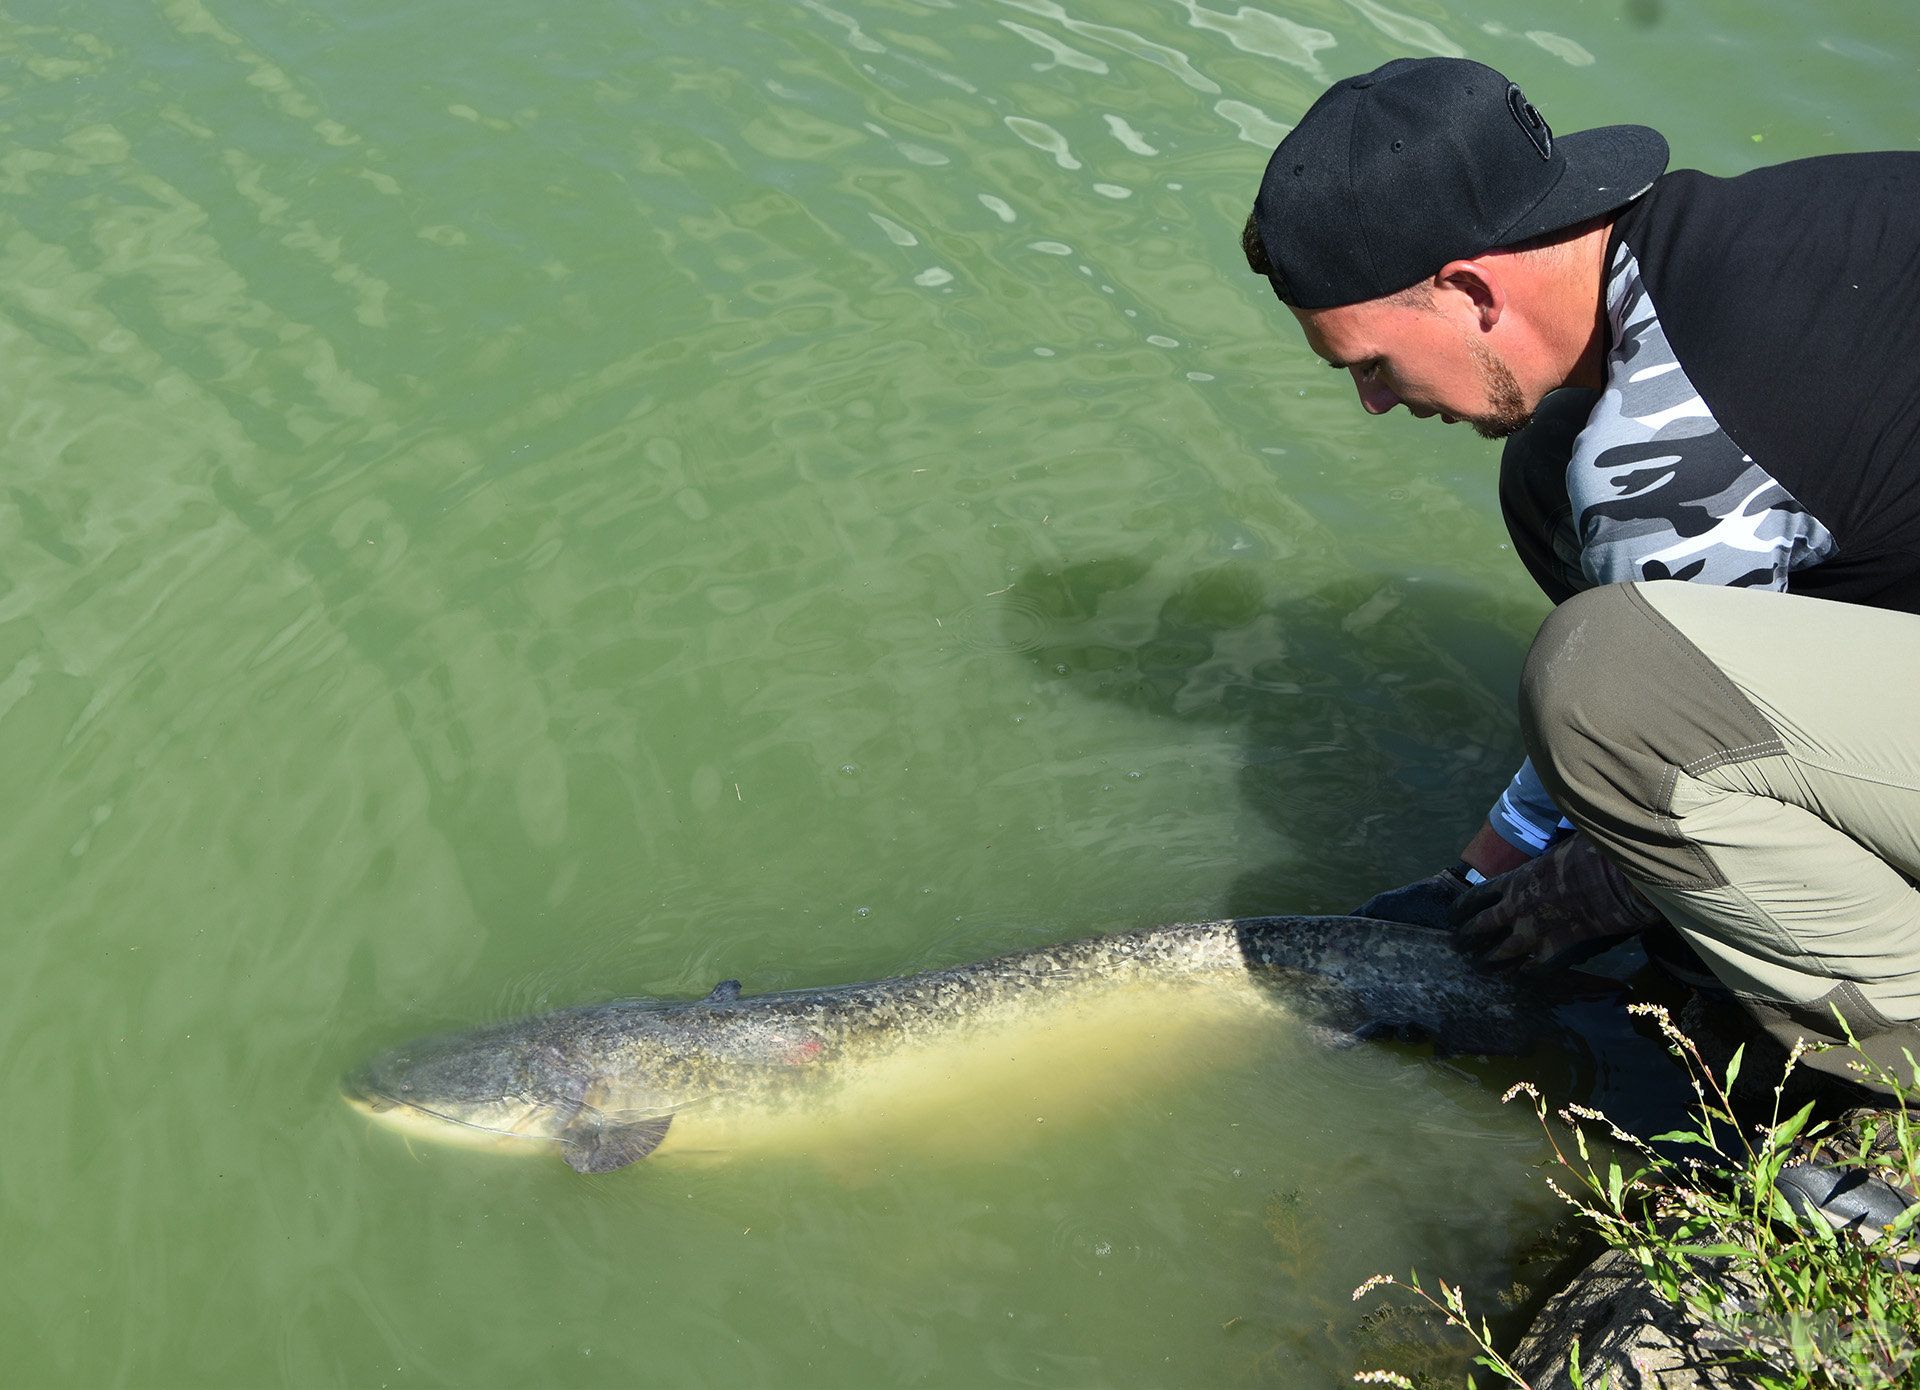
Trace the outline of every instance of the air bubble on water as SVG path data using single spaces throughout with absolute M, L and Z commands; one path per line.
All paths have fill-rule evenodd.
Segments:
M 1134 780 L 1138 780 L 1143 777 L 1143 773 L 1138 770 L 1131 770 L 1126 773 L 1127 778 Z
M 1055 350 L 1044 347 L 1037 347 L 1033 349 L 1034 355 L 1045 358 L 1049 358 L 1056 355 Z
M 850 776 L 857 775 L 858 769 L 858 765 L 850 762 L 841 765 L 839 770 L 843 775 Z
M 1070 669 L 1065 663 L 1057 663 L 1054 668 L 1057 674 L 1065 675 L 1070 673 Z
M 1099 1258 L 1104 1258 L 1112 1254 L 1112 1244 L 1106 1241 L 1100 1241 L 1093 1246 L 1093 1254 Z
M 854 915 L 858 918 L 866 918 L 871 916 L 872 908 L 865 906 L 855 908 Z

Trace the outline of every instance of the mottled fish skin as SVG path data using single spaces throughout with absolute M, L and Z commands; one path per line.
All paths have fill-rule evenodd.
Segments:
M 1511 977 L 1492 975 L 1475 967 L 1456 947 L 1449 933 L 1408 924 L 1347 917 L 1244 919 L 1231 925 L 1251 978 L 1280 996 L 1290 1010 L 1319 1025 L 1362 1038 L 1391 1036 L 1431 1042 L 1439 1052 L 1475 1055 L 1515 1055 L 1529 1051 L 1549 1017 L 1541 987 L 1519 988 Z
M 1271 917 L 1190 923 L 1104 935 L 1012 953 L 972 964 L 864 983 L 745 996 L 731 980 L 699 1000 L 628 999 L 566 1010 L 407 1045 L 383 1054 L 345 1084 L 349 1101 L 370 1114 L 442 1137 L 478 1136 L 557 1144 L 567 1161 L 584 1172 L 608 1171 L 644 1157 L 663 1140 L 675 1116 L 718 1105 L 738 1111 L 802 1106 L 860 1063 L 933 1034 L 959 1031 L 1085 992 L 1214 978 L 1251 980 L 1268 999 L 1320 1029 L 1352 1037 L 1420 1037 L 1449 1052 L 1514 1053 L 1529 1048 L 1543 1012 L 1508 981 L 1476 971 L 1441 931 L 1354 917 Z

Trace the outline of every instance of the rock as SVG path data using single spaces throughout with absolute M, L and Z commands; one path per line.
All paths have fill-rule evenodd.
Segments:
M 1643 1278 L 1636 1263 L 1623 1251 L 1608 1249 L 1579 1272 L 1569 1284 L 1548 1301 L 1508 1360 L 1535 1390 L 1574 1390 L 1569 1355 L 1577 1338 L 1584 1381 L 1588 1387 L 1611 1385 L 1614 1390 L 1747 1390 L 1759 1381 L 1727 1364 L 1726 1343 L 1679 1308 L 1665 1302 Z

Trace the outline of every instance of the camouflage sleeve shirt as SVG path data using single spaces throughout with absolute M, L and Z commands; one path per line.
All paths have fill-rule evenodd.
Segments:
M 1606 292 L 1612 344 L 1604 391 L 1574 445 L 1566 477 L 1580 567 L 1588 585 L 1670 578 L 1741 587 L 1787 588 L 1790 573 L 1824 561 L 1834 550 L 1833 536 L 1789 491 L 1728 436 L 1673 351 L 1630 245 L 1622 240 L 1615 254 Z

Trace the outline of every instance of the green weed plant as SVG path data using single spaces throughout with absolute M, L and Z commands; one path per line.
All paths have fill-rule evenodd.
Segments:
M 1906 1052 L 1908 1076 L 1900 1079 L 1864 1055 L 1848 1032 L 1851 1068 L 1899 1099 L 1842 1130 L 1832 1121 L 1813 1121 L 1813 1103 L 1782 1115 L 1785 1086 L 1809 1046 L 1799 1044 L 1788 1057 L 1765 1122 L 1742 1124 L 1731 1097 L 1746 1049 L 1738 1048 L 1719 1076 L 1660 1005 L 1633 1005 L 1631 1011 L 1652 1019 L 1686 1070 L 1694 1094 L 1686 1127 L 1646 1140 L 1625 1132 L 1597 1110 L 1571 1104 L 1553 1112 L 1533 1084 L 1516 1084 L 1503 1099 L 1529 1098 L 1553 1149 L 1551 1185 L 1612 1246 L 1633 1258 L 1650 1287 L 1702 1331 L 1695 1345 L 1763 1390 L 1888 1390 L 1920 1384 L 1920 1276 L 1902 1263 L 1920 1207 L 1912 1206 L 1884 1230 L 1837 1234 L 1825 1221 L 1796 1213 L 1774 1186 L 1787 1163 L 1812 1156 L 1835 1168 L 1875 1171 L 1906 1191 L 1920 1190 L 1920 1140 L 1912 1115 L 1920 1089 L 1920 1064 Z M 1459 1288 L 1441 1279 L 1431 1291 L 1414 1271 L 1405 1279 L 1376 1274 L 1353 1292 L 1356 1300 L 1386 1286 L 1410 1293 L 1476 1345 L 1475 1361 L 1508 1385 L 1534 1388 L 1494 1347 L 1488 1322 L 1470 1316 Z M 1356 1373 L 1355 1382 L 1414 1388 L 1416 1382 L 1393 1370 Z M 1574 1341 L 1568 1370 L 1575 1386 L 1600 1390 L 1612 1377 L 1589 1380 Z

